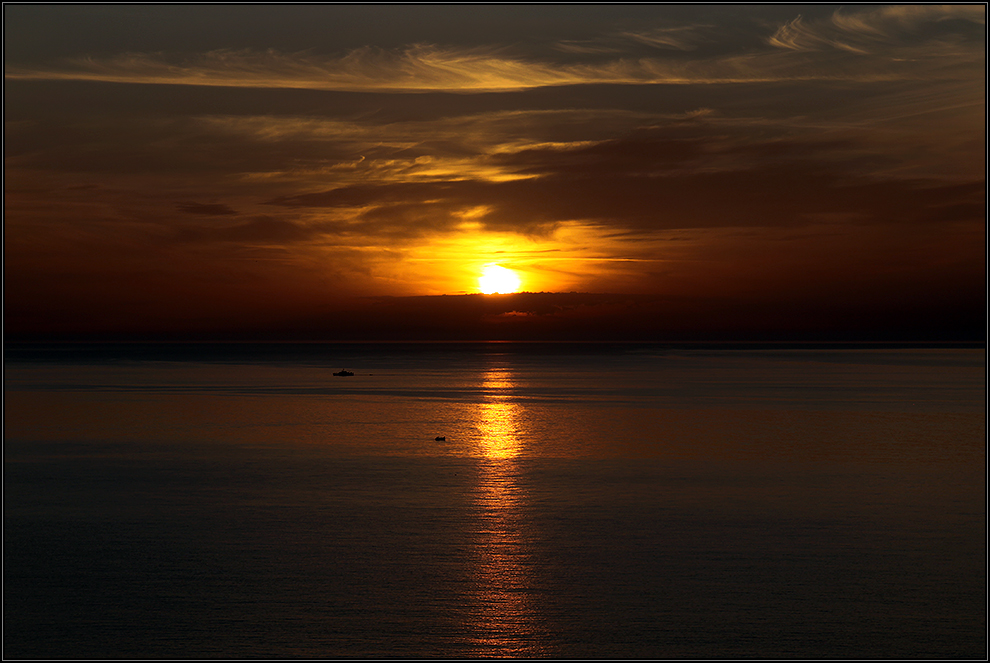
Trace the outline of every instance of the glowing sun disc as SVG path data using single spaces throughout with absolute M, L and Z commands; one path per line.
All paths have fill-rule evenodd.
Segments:
M 515 292 L 519 289 L 521 281 L 515 272 L 496 264 L 485 265 L 482 271 L 482 275 L 479 279 L 479 287 L 483 294 L 502 294 Z

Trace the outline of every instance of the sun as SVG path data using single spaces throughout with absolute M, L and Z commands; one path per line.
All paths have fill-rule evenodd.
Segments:
M 483 294 L 503 294 L 516 292 L 519 288 L 521 283 L 520 279 L 517 274 L 513 271 L 496 264 L 488 264 L 483 267 L 482 271 L 482 275 L 479 279 L 479 287 Z

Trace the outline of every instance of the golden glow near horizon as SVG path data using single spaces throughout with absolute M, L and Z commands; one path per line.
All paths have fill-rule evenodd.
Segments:
M 382 252 L 378 246 L 361 249 L 369 260 L 378 260 L 373 270 L 392 290 L 391 295 L 399 286 L 407 288 L 395 294 L 412 295 L 432 295 L 482 293 L 486 291 L 480 280 L 484 267 L 496 265 L 510 270 L 520 281 L 517 286 L 495 288 L 492 292 L 556 292 L 587 291 L 594 288 L 618 291 L 635 291 L 642 278 L 642 267 L 681 258 L 706 237 L 704 231 L 677 231 L 678 242 L 672 245 L 667 239 L 668 233 L 658 233 L 656 238 L 638 238 L 633 242 L 621 237 L 611 237 L 595 224 L 567 221 L 556 225 L 551 232 L 524 234 L 486 229 L 479 222 L 465 223 L 450 231 L 431 234 L 423 241 L 392 255 Z
M 482 275 L 479 279 L 479 287 L 482 293 L 487 294 L 503 294 L 515 292 L 519 290 L 521 283 L 519 276 L 514 271 L 497 264 L 488 264 L 483 267 Z

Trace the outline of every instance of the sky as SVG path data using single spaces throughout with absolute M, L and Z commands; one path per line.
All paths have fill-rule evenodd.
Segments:
M 972 340 L 986 337 L 986 6 L 911 5 L 6 5 L 4 9 L 4 313 L 7 338 L 157 338 L 669 340 L 717 339 Z M 524 294 L 480 295 L 482 271 L 492 264 L 513 271 Z

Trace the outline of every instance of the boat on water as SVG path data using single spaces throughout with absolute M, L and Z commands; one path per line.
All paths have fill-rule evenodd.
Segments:
M 340 372 L 336 372 L 332 374 L 335 376 L 353 376 L 354 374 L 355 373 L 345 370 L 342 369 Z

